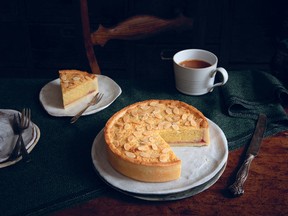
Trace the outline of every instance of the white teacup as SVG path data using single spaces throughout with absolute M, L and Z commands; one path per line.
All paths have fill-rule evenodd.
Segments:
M 224 85 L 228 80 L 228 74 L 226 70 L 221 67 L 217 67 L 218 59 L 216 55 L 208 51 L 199 49 L 189 49 L 178 52 L 174 55 L 173 59 L 175 80 L 177 90 L 185 94 L 192 95 L 202 95 L 212 91 L 216 87 Z M 221 83 L 214 83 L 217 71 L 221 73 L 223 78 Z

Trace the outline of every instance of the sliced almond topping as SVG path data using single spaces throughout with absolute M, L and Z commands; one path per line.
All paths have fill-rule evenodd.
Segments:
M 119 133 L 115 133 L 114 135 L 117 140 L 120 140 L 123 136 L 123 134 Z
M 84 76 L 85 79 L 87 80 L 91 80 L 93 79 L 88 76 Z
M 168 114 L 172 114 L 172 110 L 170 108 L 166 108 L 165 112 Z
M 147 105 L 143 105 L 139 107 L 143 110 L 148 110 L 150 107 Z
M 119 126 L 123 127 L 124 124 L 122 122 L 118 121 L 114 124 L 117 126 Z
M 155 138 L 151 136 L 151 137 L 148 138 L 149 142 L 154 142 L 155 140 Z
M 74 77 L 73 78 L 74 81 L 79 81 L 80 79 L 80 77 L 76 76 Z
M 136 109 L 135 109 L 131 111 L 131 115 L 135 117 L 139 114 L 138 113 Z
M 141 126 L 137 126 L 135 127 L 136 131 L 143 131 L 143 127 Z
M 173 109 L 173 113 L 177 115 L 181 113 L 180 112 L 178 108 L 179 107 L 176 107 Z
M 158 104 L 158 102 L 154 101 L 150 103 L 150 106 L 157 106 Z
M 149 124 L 149 125 L 146 126 L 146 128 L 149 132 L 150 131 L 153 129 L 153 126 Z
M 125 151 L 126 156 L 130 158 L 135 158 L 137 156 L 135 154 L 131 152 Z
M 130 144 L 126 143 L 124 144 L 124 148 L 127 152 L 128 151 L 130 150 L 132 146 Z
M 156 106 L 157 108 L 162 110 L 165 109 L 165 104 L 158 103 Z
M 191 126 L 197 126 L 197 123 L 193 118 L 190 122 Z
M 147 145 L 142 145 L 137 148 L 137 149 L 141 151 L 148 151 L 149 150 L 149 146 Z
M 129 116 L 128 115 L 124 115 L 123 118 L 123 120 L 125 123 L 129 122 Z
M 189 114 L 188 121 L 194 120 L 194 116 L 191 114 L 190 116 Z
M 148 144 L 149 142 L 149 137 L 145 136 L 147 137 L 143 137 L 141 140 L 142 143 L 144 144 Z
M 61 78 L 63 80 L 67 80 L 67 76 L 66 75 L 62 75 Z
M 120 145 L 119 141 L 114 141 L 114 143 L 113 143 L 115 147 L 119 147 Z
M 150 118 L 150 119 L 145 120 L 146 123 L 152 125 L 154 123 L 153 119 Z
M 143 134 L 145 136 L 149 136 L 153 134 L 153 132 L 151 131 L 144 131 Z
M 173 107 L 177 106 L 178 102 L 176 101 L 172 101 L 171 103 L 171 107 Z
M 158 158 L 159 156 L 159 154 L 155 152 L 153 152 L 150 154 L 150 158 Z
M 169 155 L 167 154 L 161 154 L 159 159 L 161 163 L 162 162 L 167 162 L 169 158 Z
M 172 126 L 173 129 L 175 130 L 179 130 L 179 126 L 177 124 L 173 123 Z
M 162 119 L 162 115 L 159 113 L 154 113 L 155 117 L 159 119 Z
M 186 120 L 188 116 L 186 113 L 184 113 L 181 118 L 183 119 L 181 120 Z
M 128 136 L 127 140 L 129 141 L 127 142 L 132 142 L 136 140 L 134 136 L 133 135 L 129 135 L 131 136 Z M 127 149 L 126 148 L 126 150 L 127 150 Z
M 172 124 L 170 123 L 172 122 L 165 122 L 163 127 L 165 128 L 163 129 L 167 129 L 170 128 Z
M 158 150 L 158 146 L 156 144 L 152 144 L 151 146 L 153 150 Z
M 147 113 L 145 114 L 141 117 L 141 120 L 145 121 L 145 119 L 146 121 L 149 117 Z
M 131 129 L 131 125 L 129 124 L 125 124 L 124 127 L 125 130 L 127 130 Z
M 145 140 L 142 140 L 142 142 L 141 140 L 139 144 L 142 145 L 149 145 L 149 141 Z
M 196 121 L 196 124 L 199 125 L 200 125 L 203 120 L 203 119 L 198 118 Z
M 165 118 L 168 122 L 172 122 L 173 121 L 172 117 L 168 116 L 165 117 Z
M 156 113 L 160 113 L 161 111 L 161 109 L 156 107 L 153 112 L 155 114 Z
M 165 122 L 160 122 L 157 127 L 158 129 L 162 130 L 164 126 Z
M 177 122 L 178 121 L 180 120 L 180 116 L 175 116 L 174 115 L 173 120 Z
M 190 126 L 190 124 L 191 126 L 190 121 L 187 121 L 183 124 L 186 126 Z
M 140 155 L 141 156 L 145 158 L 150 158 L 150 154 L 146 152 L 141 152 Z
M 131 119 L 130 118 L 130 122 L 136 124 L 136 125 L 140 125 L 140 122 L 138 118 L 136 117 Z
M 141 136 L 141 132 L 136 131 L 135 130 L 132 134 L 137 138 Z
M 168 147 L 163 149 L 162 150 L 161 152 L 165 154 L 166 153 L 168 153 L 171 149 Z

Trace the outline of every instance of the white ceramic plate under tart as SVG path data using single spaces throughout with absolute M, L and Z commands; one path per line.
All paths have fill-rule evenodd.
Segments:
M 105 142 L 103 132 L 103 130 L 97 135 L 93 143 L 91 153 L 93 163 L 95 168 L 98 173 L 107 183 L 120 190 L 129 193 L 145 195 L 164 195 L 181 192 L 195 188 L 206 183 L 218 174 L 227 162 L 228 156 L 228 147 L 225 135 L 218 125 L 208 119 L 210 130 L 210 145 L 202 147 L 172 147 L 173 150 L 182 161 L 182 166 L 181 175 L 178 180 L 161 183 L 147 183 L 134 180 L 123 175 L 113 169 L 107 160 Z
M 91 99 L 92 98 L 85 98 L 82 102 L 76 105 L 65 110 L 62 103 L 62 97 L 60 85 L 60 78 L 52 81 L 48 83 L 41 89 L 39 97 L 40 101 L 45 109 L 50 115 L 59 117 L 64 116 L 73 116 L 79 112 L 80 110 L 84 108 Z M 102 75 L 97 75 L 98 79 L 99 91 L 104 94 L 100 102 L 95 105 L 88 108 L 82 115 L 88 115 L 93 114 L 100 111 L 104 109 L 114 102 L 117 98 L 122 92 L 122 91 L 119 85 L 109 77 Z
M 1 128 L 0 135 L 0 168 L 3 168 L 12 165 L 16 163 L 22 159 L 22 156 L 19 157 L 13 160 L 7 160 L 15 145 L 17 140 L 18 136 L 13 133 L 12 124 L 14 114 L 18 114 L 19 112 L 15 110 L 4 109 L 0 109 L 0 118 L 1 116 L 0 125 L 0 130 Z M 25 129 L 22 135 L 24 142 L 28 152 L 29 153 L 31 152 L 38 142 L 40 137 L 40 131 L 37 125 L 32 122 L 26 131 Z
M 182 191 L 174 193 L 162 194 L 145 194 L 133 193 L 127 192 L 115 187 L 107 182 L 107 181 L 100 176 L 104 182 L 114 189 L 127 195 L 130 196 L 140 199 L 150 201 L 167 201 L 178 200 L 190 197 L 200 193 L 212 186 L 212 185 L 216 183 L 223 173 L 226 167 L 227 163 L 225 163 L 225 164 L 220 170 L 217 174 L 208 181 L 198 186 Z

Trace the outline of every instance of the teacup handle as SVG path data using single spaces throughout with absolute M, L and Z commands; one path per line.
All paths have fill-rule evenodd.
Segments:
M 228 80 L 228 75 L 227 71 L 223 68 L 221 67 L 217 67 L 219 68 L 215 68 L 217 69 L 211 73 L 211 78 L 215 77 L 216 73 L 219 72 L 222 74 L 223 80 L 224 81 L 215 84 L 210 88 L 209 92 L 212 92 L 215 87 L 221 86 L 225 84 Z

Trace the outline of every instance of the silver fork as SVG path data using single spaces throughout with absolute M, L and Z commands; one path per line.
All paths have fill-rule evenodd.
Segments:
M 31 120 L 31 109 L 28 108 L 24 108 L 22 111 L 21 120 L 20 129 L 21 149 L 21 153 L 23 158 L 25 162 L 29 162 L 30 161 L 30 157 L 25 145 L 24 142 L 22 135 L 23 131 L 29 127 Z M 20 120 L 20 116 L 18 112 L 18 117 Z
M 76 122 L 80 117 L 89 107 L 98 103 L 102 98 L 104 94 L 102 93 L 100 93 L 98 92 L 87 105 L 85 108 L 84 108 L 71 119 L 70 122 L 71 124 Z
M 16 117 L 16 125 L 18 134 L 18 138 L 14 149 L 11 155 L 12 158 L 16 158 L 19 157 L 19 153 L 21 154 L 23 159 L 27 162 L 30 161 L 30 158 L 25 145 L 24 142 L 22 135 L 23 131 L 29 127 L 31 120 L 31 110 L 28 108 L 24 108 L 22 111 L 21 118 L 19 112 L 18 114 L 18 120 Z

